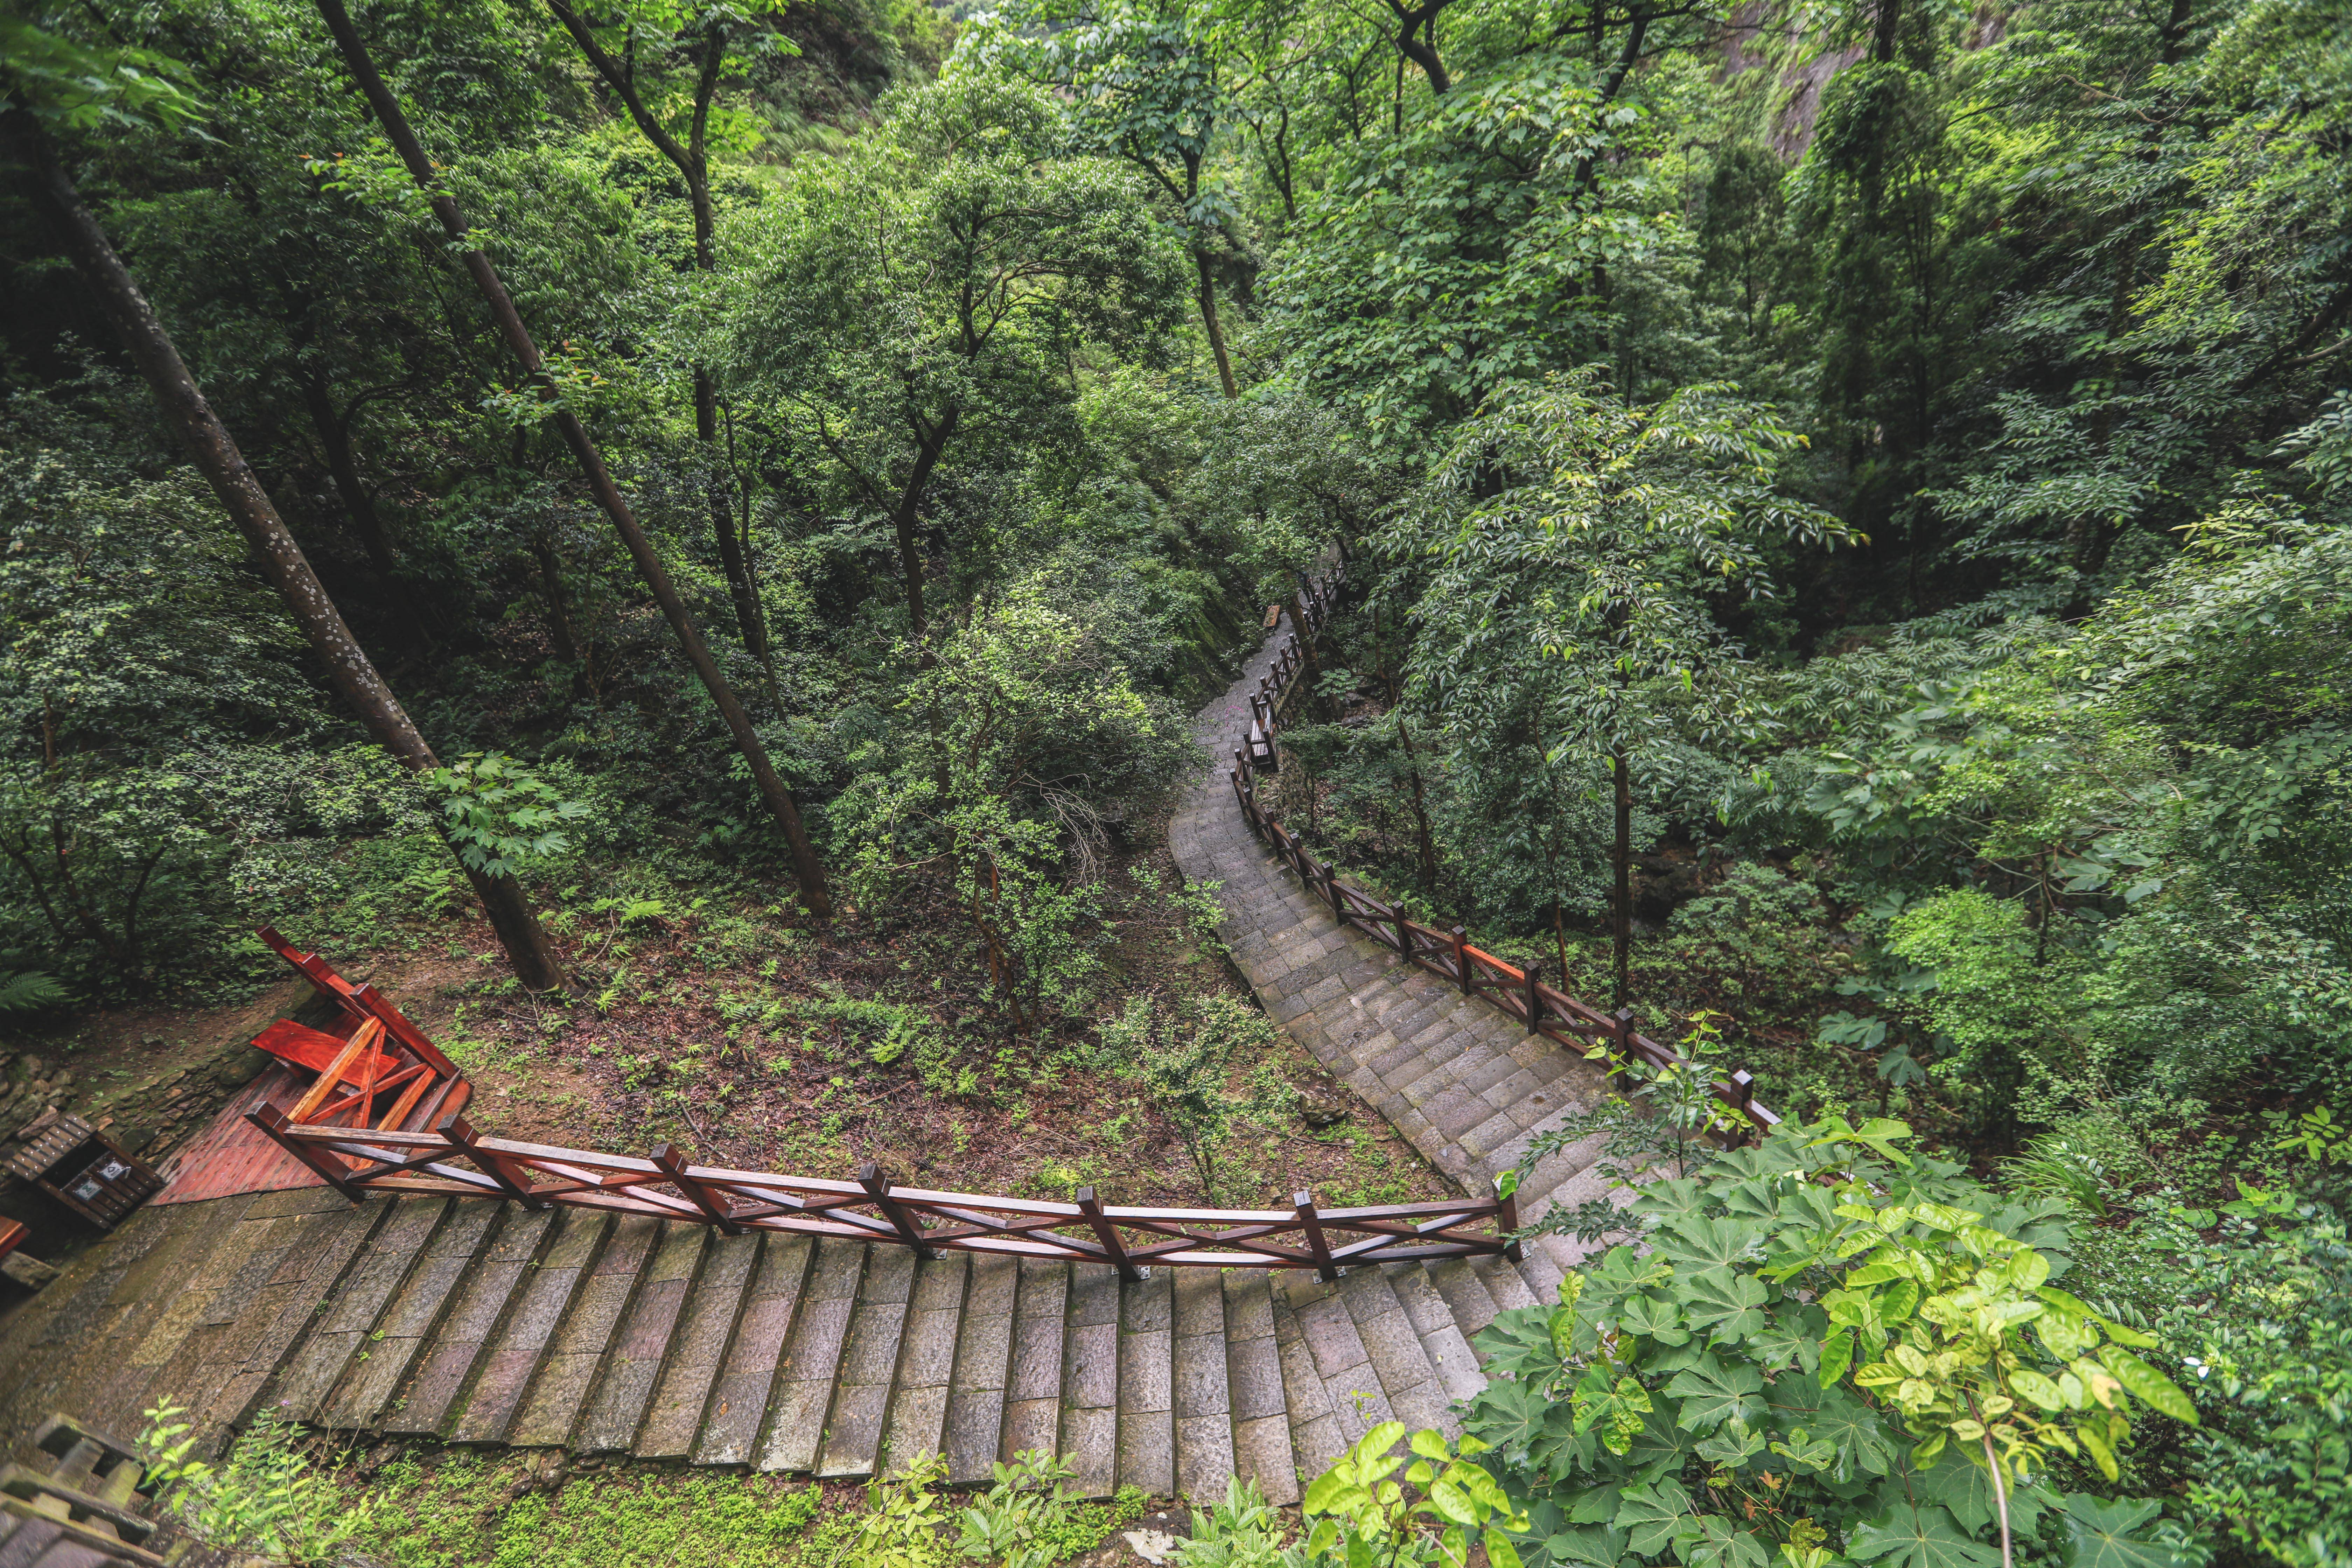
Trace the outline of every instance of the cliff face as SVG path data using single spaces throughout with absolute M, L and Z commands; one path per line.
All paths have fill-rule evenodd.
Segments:
M 1729 85 L 1741 77 L 1760 72 L 1756 89 L 1771 100 L 1763 109 L 1763 138 L 1778 155 L 1790 164 L 1801 160 L 1811 145 L 1827 87 L 1842 72 L 1870 55 L 1868 37 L 1825 48 L 1822 30 L 1787 25 L 1764 0 L 1744 0 L 1726 31 L 1716 80 Z M 1979 4 L 1958 43 L 1969 52 L 1988 47 L 2004 37 L 2012 10 Z

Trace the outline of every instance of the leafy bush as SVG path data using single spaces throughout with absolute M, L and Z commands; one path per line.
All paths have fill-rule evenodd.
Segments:
M 198 1542 L 223 1552 L 257 1556 L 295 1568 L 332 1562 L 341 1546 L 371 1527 L 373 1503 L 346 1500 L 330 1475 L 310 1467 L 299 1447 L 306 1436 L 299 1426 L 266 1410 L 234 1443 L 225 1463 L 216 1466 L 192 1457 L 196 1439 L 182 1408 L 168 1400 L 144 1412 L 148 1423 L 138 1442 L 161 1508 L 176 1517 Z
M 1181 1142 L 1210 1202 L 1217 1202 L 1221 1154 L 1239 1123 L 1270 1115 L 1288 1099 L 1288 1086 L 1269 1071 L 1253 1071 L 1240 1089 L 1234 1079 L 1253 1064 L 1265 1064 L 1275 1028 L 1263 1013 L 1235 996 L 1214 993 L 1192 998 L 1164 1016 L 1150 995 L 1131 997 L 1120 1016 L 1103 1025 L 1103 1055 L 1139 1085 Z
M 1478 1338 L 1494 1381 L 1471 1402 L 1464 1431 L 1493 1446 L 1494 1464 L 1529 1512 L 1529 1561 L 1613 1567 L 1672 1555 L 1689 1568 L 1759 1568 L 1778 1555 L 1795 1568 L 1816 1568 L 1833 1555 L 1911 1568 L 1955 1568 L 2007 1558 L 2013 1533 L 2085 1568 L 2127 1547 L 2144 1565 L 2169 1561 L 2178 1538 L 2149 1521 L 2157 1508 L 2059 1489 L 2095 1472 L 2116 1482 L 2137 1405 L 2192 1422 L 2196 1414 L 2179 1388 L 2134 1352 L 2155 1342 L 2059 1289 L 2071 1231 L 2053 1205 L 2010 1202 L 1976 1185 L 1955 1165 L 1899 1152 L 1912 1133 L 1898 1121 L 1812 1126 L 1784 1125 L 1762 1145 L 1725 1153 L 1685 1178 L 1650 1178 L 1632 1205 L 1645 1243 L 1617 1247 L 1561 1283 L 1562 1306 L 1506 1311 Z
M 1076 1474 L 1075 1467 L 1044 1449 L 1015 1454 L 1011 1464 L 994 1464 L 991 1487 L 958 1516 L 961 1531 L 956 1551 L 964 1557 L 1009 1568 L 1044 1568 L 1099 1545 L 1111 1530 L 1141 1513 L 1144 1500 L 1136 1488 L 1122 1488 L 1108 1505 L 1082 1505 L 1063 1485 Z

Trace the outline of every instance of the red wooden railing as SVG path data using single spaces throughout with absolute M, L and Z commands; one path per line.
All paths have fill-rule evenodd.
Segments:
M 1307 583 L 1295 604 L 1296 630 L 1284 640 L 1272 668 L 1251 697 L 1252 721 L 1234 754 L 1230 777 L 1239 808 L 1256 834 L 1331 908 L 1335 919 L 1399 953 L 1405 962 L 1456 984 L 1464 994 L 1484 1001 L 1523 1023 L 1530 1035 L 1539 1035 L 1590 1057 L 1598 1052 L 1611 1061 L 1612 1073 L 1635 1061 L 1655 1069 L 1683 1061 L 1677 1051 L 1637 1031 L 1632 1008 L 1605 1014 L 1540 981 L 1535 970 L 1512 965 L 1470 944 L 1462 925 L 1443 929 L 1416 922 L 1398 905 L 1388 903 L 1339 879 L 1335 867 L 1316 858 L 1257 798 L 1255 775 L 1274 766 L 1280 718 L 1294 679 L 1307 664 L 1307 649 L 1328 623 L 1342 573 Z M 1779 1116 L 1754 1098 L 1754 1079 L 1744 1068 L 1712 1085 L 1716 1099 L 1743 1121 L 1749 1136 L 1761 1138 L 1780 1121 Z
M 955 1250 L 1112 1265 L 1131 1280 L 1151 1266 L 1314 1269 L 1327 1280 L 1349 1265 L 1480 1256 L 1518 1258 L 1517 1202 L 1507 1194 L 1410 1205 L 1322 1208 L 1309 1191 L 1295 1193 L 1289 1209 L 1223 1210 L 1102 1205 L 1090 1186 L 1066 1203 L 900 1187 L 869 1163 L 849 1182 L 690 1164 L 668 1143 L 644 1158 L 509 1141 L 478 1134 L 460 1113 L 471 1087 L 417 1028 L 370 986 L 352 986 L 315 955 L 300 953 L 266 928 L 262 936 L 355 1018 L 345 1050 L 293 1107 L 259 1106 L 247 1119 L 353 1203 L 371 1192 L 506 1198 L 533 1208 L 557 1204 L 713 1224 L 732 1234 L 755 1229 L 911 1246 L 927 1257 Z M 378 1067 L 377 1040 L 434 1066 L 436 1115 L 370 1121 L 377 1099 L 399 1087 L 404 1114 L 415 1104 L 407 1066 L 385 1074 Z

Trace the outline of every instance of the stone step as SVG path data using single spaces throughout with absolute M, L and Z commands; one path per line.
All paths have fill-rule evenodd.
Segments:
M 1297 1473 L 1308 1478 L 1320 1474 L 1360 1436 L 1365 1425 L 1351 1407 L 1344 1423 L 1307 1342 L 1306 1327 L 1294 1306 L 1286 1282 L 1279 1274 L 1266 1282 L 1279 1369 L 1284 1415 Z
M 1446 1306 L 1450 1319 L 1466 1338 L 1475 1341 L 1476 1334 L 1486 1327 L 1501 1310 L 1478 1271 L 1465 1258 L 1451 1258 L 1425 1266 L 1427 1278 Z
M 767 1237 L 728 1356 L 711 1393 L 709 1410 L 692 1458 L 697 1465 L 748 1465 L 754 1456 L 763 1419 L 779 1382 L 779 1374 L 815 1250 L 814 1239 L 805 1236 L 770 1234 Z
M 496 1335 L 487 1342 L 463 1404 L 447 1428 L 447 1436 L 458 1442 L 492 1443 L 503 1441 L 577 1291 L 589 1274 L 614 1216 L 600 1211 L 565 1206 L 556 1218 L 550 1244 L 524 1280 Z
M 517 1446 L 560 1446 L 571 1440 L 606 1354 L 614 1343 L 662 1235 L 663 1220 L 650 1215 L 621 1215 L 565 1315 L 508 1437 Z
M 560 1211 L 551 1207 L 532 1211 L 507 1205 L 483 1258 L 477 1262 L 430 1341 L 404 1393 L 383 1415 L 383 1431 L 394 1436 L 439 1436 L 458 1410 L 477 1365 L 531 1272 L 533 1265 L 553 1237 Z
M 1349 1315 L 1394 1419 L 1404 1422 L 1411 1430 L 1435 1428 L 1450 1437 L 1459 1436 L 1459 1424 L 1450 1411 L 1451 1396 L 1442 1384 L 1413 1322 L 1398 1298 L 1388 1273 L 1376 1266 L 1350 1268 L 1338 1285 L 1338 1295 Z
M 1176 1456 L 1172 1366 L 1174 1270 L 1164 1268 L 1152 1270 L 1145 1279 L 1122 1286 L 1117 1395 L 1117 1485 L 1136 1487 L 1150 1498 L 1169 1498 L 1176 1492 Z
M 1486 1381 L 1465 1336 L 1423 1264 L 1401 1264 L 1383 1267 L 1382 1271 L 1412 1327 L 1444 1394 L 1448 1401 L 1465 1400 L 1480 1391 Z
M 872 1246 L 841 1355 L 832 1404 L 814 1472 L 821 1478 L 855 1478 L 877 1472 L 900 1345 L 909 1314 L 918 1258 L 909 1247 Z
M 683 1459 L 690 1457 L 698 1439 L 709 1397 L 732 1343 L 736 1327 L 756 1270 L 764 1237 L 757 1231 L 734 1236 L 714 1235 L 706 1246 L 701 1268 L 681 1313 L 656 1390 L 632 1452 L 643 1459 Z
M 190 1401 L 199 1426 L 216 1432 L 243 1425 L 257 1407 L 264 1389 L 318 1315 L 318 1308 L 334 1289 L 376 1226 L 387 1218 L 393 1205 L 382 1199 L 353 1206 L 329 1188 L 268 1194 L 256 1201 L 289 1216 L 299 1215 L 299 1231 L 215 1349 L 200 1401 Z M 309 1200 L 310 1208 L 295 1209 L 294 1200 Z
M 1060 1437 L 1060 1415 L 1071 1264 L 1026 1258 L 1020 1261 L 1016 1304 L 1005 1396 L 1001 1456 L 1006 1462 L 1025 1452 L 1057 1453 Z
M 665 1221 L 661 1236 L 641 1274 L 614 1341 L 604 1352 L 593 1393 L 582 1415 L 573 1441 L 578 1450 L 593 1454 L 629 1451 L 643 1424 L 692 1283 L 713 1232 L 708 1226 L 688 1220 Z
M 809 1276 L 778 1370 L 764 1435 L 759 1449 L 758 1469 L 769 1472 L 807 1472 L 814 1468 L 823 1443 L 836 1376 L 869 1255 L 885 1249 L 835 1237 L 818 1240 Z
M 1117 1487 L 1117 1414 L 1121 1292 L 1117 1268 L 1106 1264 L 1072 1264 L 1063 1349 L 1059 1452 L 1076 1470 L 1072 1484 L 1077 1495 L 1091 1498 L 1111 1497 Z
M 1202 1500 L 1221 1499 L 1226 1477 L 1237 1473 L 1234 1427 L 1229 1383 L 1223 1288 L 1217 1271 L 1188 1268 L 1171 1271 L 1173 1301 L 1171 1363 L 1176 1488 L 1185 1496 Z
M 407 1380 L 429 1338 L 457 1293 L 464 1275 L 481 1255 L 502 1206 L 488 1201 L 460 1199 L 436 1232 L 387 1307 L 368 1344 L 349 1369 L 318 1418 L 322 1425 L 343 1429 L 372 1429 Z
M 883 1449 L 884 1460 L 893 1474 L 905 1472 L 922 1458 L 944 1453 L 946 1420 L 970 1274 L 970 1255 L 952 1252 L 918 1262 L 908 1318 L 901 1341 Z
M 1219 1280 L 1223 1309 L 1224 1375 L 1230 1412 L 1234 1473 L 1255 1480 L 1269 1501 L 1281 1505 L 1294 1504 L 1300 1500 L 1299 1461 L 1295 1458 L 1282 1359 L 1276 1339 L 1274 1297 L 1269 1279 L 1264 1270 L 1224 1271 Z M 1222 1484 L 1213 1484 L 1206 1498 L 1195 1490 L 1191 1495 L 1202 1501 L 1222 1497 Z
M 1006 1423 L 1007 1395 L 1022 1262 L 1012 1257 L 984 1254 L 973 1256 L 956 1346 L 945 1426 L 945 1443 L 950 1484 L 970 1485 L 988 1482 L 1000 1454 Z
M 428 1243 L 446 1215 L 452 1200 L 437 1196 L 398 1198 L 393 1211 L 351 1266 L 308 1339 L 291 1358 L 268 1395 L 269 1403 L 287 1417 L 307 1424 L 317 1423 L 327 1399 L 367 1342 L 386 1306 L 427 1250 Z

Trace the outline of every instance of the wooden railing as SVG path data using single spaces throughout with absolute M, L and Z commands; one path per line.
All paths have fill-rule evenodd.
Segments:
M 1255 831 L 1331 910 L 1335 919 L 1399 953 L 1405 962 L 1458 986 L 1463 994 L 1486 1002 L 1522 1023 L 1529 1035 L 1540 1035 L 1588 1057 L 1604 1057 L 1613 1073 L 1636 1061 L 1654 1070 L 1683 1061 L 1677 1052 L 1637 1031 L 1632 1008 L 1605 1014 L 1540 981 L 1534 968 L 1521 969 L 1469 944 L 1463 926 L 1444 929 L 1415 922 L 1397 905 L 1385 902 L 1339 878 L 1336 868 L 1310 853 L 1256 797 L 1255 776 L 1276 766 L 1280 718 L 1315 640 L 1328 622 L 1343 576 L 1337 571 L 1305 584 L 1293 607 L 1296 628 L 1279 648 L 1274 665 L 1251 698 L 1252 721 L 1234 752 L 1230 775 L 1237 804 Z M 1755 1100 L 1753 1076 L 1742 1069 L 1712 1085 L 1716 1099 L 1738 1118 L 1747 1135 L 1760 1139 L 1780 1122 L 1780 1116 Z
M 691 1164 L 669 1143 L 637 1157 L 482 1137 L 460 1114 L 471 1088 L 419 1029 L 370 986 L 352 986 L 323 962 L 264 930 L 265 938 L 357 1022 L 329 1069 L 291 1106 L 260 1105 L 247 1119 L 353 1203 L 373 1192 L 506 1198 L 535 1209 L 556 1204 L 715 1225 L 730 1234 L 761 1229 L 912 1247 L 924 1256 L 963 1251 L 1110 1265 L 1132 1280 L 1152 1266 L 1314 1269 L 1328 1280 L 1349 1265 L 1519 1254 L 1516 1200 L 1507 1194 L 1401 1205 L 1322 1208 L 1309 1191 L 1295 1193 L 1289 1209 L 1225 1210 L 1102 1205 L 1090 1186 L 1066 1203 L 900 1187 L 869 1163 L 848 1182 Z M 425 1122 L 408 1115 L 419 1082 L 432 1082 L 439 1113 Z M 397 1091 L 396 1110 L 375 1120 L 376 1101 Z

